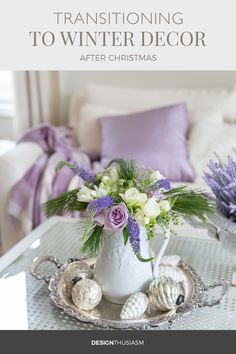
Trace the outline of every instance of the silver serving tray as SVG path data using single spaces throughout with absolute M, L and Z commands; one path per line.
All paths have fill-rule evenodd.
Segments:
M 224 297 L 229 287 L 228 283 L 224 281 L 219 282 L 206 286 L 198 275 L 191 266 L 182 262 L 178 263 L 178 268 L 184 273 L 188 284 L 188 292 L 184 304 L 177 308 L 177 310 L 173 310 L 166 312 L 159 312 L 152 309 L 137 319 L 133 320 L 120 320 L 120 314 L 122 305 L 111 303 L 103 299 L 97 307 L 89 311 L 81 310 L 73 304 L 71 297 L 70 290 L 66 288 L 63 279 L 63 274 L 70 263 L 77 259 L 71 259 L 66 263 L 62 264 L 55 258 L 51 256 L 42 256 L 35 259 L 32 264 L 31 273 L 36 279 L 48 282 L 49 296 L 53 303 L 59 308 L 63 310 L 65 314 L 80 321 L 90 323 L 97 327 L 101 327 L 105 329 L 130 329 L 143 330 L 152 327 L 159 327 L 165 325 L 170 325 L 184 316 L 188 314 L 194 309 L 201 307 L 211 307 L 220 303 Z M 47 261 L 53 262 L 59 269 L 51 276 L 45 276 L 38 274 L 37 270 L 41 263 Z M 222 287 L 221 294 L 216 298 L 210 301 L 207 300 L 207 291 L 217 287 Z M 95 259 L 83 260 L 93 267 L 95 263 Z

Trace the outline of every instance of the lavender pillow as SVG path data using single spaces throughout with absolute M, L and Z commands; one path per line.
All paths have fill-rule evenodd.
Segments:
M 189 119 L 185 103 L 180 103 L 143 112 L 131 114 L 100 118 L 99 121 L 101 126 L 102 140 L 102 150 L 101 159 L 102 165 L 106 165 L 112 158 L 124 158 L 135 159 L 139 165 L 152 168 L 159 171 L 168 178 L 173 181 L 193 181 L 194 177 L 194 173 L 188 158 L 186 143 L 186 138 L 188 130 L 188 125 Z

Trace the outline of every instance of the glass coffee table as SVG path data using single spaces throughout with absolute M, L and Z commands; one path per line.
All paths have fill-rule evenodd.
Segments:
M 51 302 L 48 296 L 47 283 L 34 279 L 30 274 L 30 270 L 33 259 L 38 256 L 49 255 L 57 257 L 62 264 L 69 259 L 79 257 L 80 241 L 75 220 L 59 217 L 53 217 L 45 222 L 11 249 L 8 253 L 0 258 L 0 305 L 1 309 L 0 324 L 0 329 L 58 330 L 78 330 L 99 329 L 90 324 L 82 323 L 75 319 L 65 316 L 60 309 L 56 308 Z M 235 257 L 222 248 L 219 242 L 206 237 L 194 236 L 189 237 L 180 235 L 172 238 L 165 254 L 178 254 L 184 262 L 192 266 L 206 284 L 224 279 L 230 281 L 235 263 Z M 212 308 L 205 308 L 194 310 L 187 316 L 173 323 L 170 328 L 174 330 L 231 330 L 236 329 L 236 287 L 230 287 L 229 291 L 222 303 Z M 55 271 L 54 265 L 45 263 L 42 267 L 42 271 L 49 274 Z M 194 234 L 194 230 L 190 231 Z

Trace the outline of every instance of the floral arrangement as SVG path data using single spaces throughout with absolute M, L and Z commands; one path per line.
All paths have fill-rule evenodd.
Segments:
M 230 218 L 234 221 L 236 221 L 236 150 L 234 150 L 234 154 L 228 157 L 227 161 L 224 163 L 219 156 L 215 153 L 215 160 L 211 160 L 208 165 L 210 172 L 204 172 L 203 180 L 204 180 L 210 188 L 214 195 L 215 196 L 209 195 L 210 199 L 216 202 L 217 207 L 220 212 L 228 218 Z
M 143 259 L 140 248 L 140 227 L 145 227 L 147 232 L 147 236 L 150 241 L 154 236 L 157 225 L 165 232 L 169 229 L 174 234 L 174 226 L 180 222 L 182 216 L 190 216 L 205 220 L 208 213 L 212 212 L 212 202 L 198 190 L 188 190 L 186 186 L 182 186 L 175 188 L 171 188 L 170 181 L 166 178 L 158 171 L 154 171 L 150 169 L 138 168 L 134 160 L 128 161 L 122 159 L 112 160 L 103 171 L 95 174 L 85 171 L 79 164 L 72 164 L 65 161 L 59 162 L 57 170 L 60 170 L 62 166 L 66 166 L 75 172 L 85 182 L 81 188 L 66 192 L 44 204 L 43 208 L 47 215 L 50 216 L 64 212 L 68 212 L 83 211 L 79 223 L 80 227 L 83 231 L 83 242 L 82 253 L 89 255 L 94 255 L 98 252 L 102 239 L 102 233 L 103 229 L 109 229 L 115 231 L 122 231 L 125 245 L 129 241 L 134 253 L 140 261 L 147 261 L 151 259 Z

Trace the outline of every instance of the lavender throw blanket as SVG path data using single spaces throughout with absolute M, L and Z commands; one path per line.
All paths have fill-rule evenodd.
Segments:
M 32 129 L 27 132 L 19 142 L 34 142 L 41 146 L 43 152 L 34 165 L 28 170 L 20 181 L 13 188 L 9 204 L 8 212 L 10 216 L 20 221 L 26 233 L 40 224 L 45 217 L 41 211 L 41 204 L 47 200 L 58 195 L 67 190 L 74 173 L 67 168 L 63 167 L 58 175 L 55 170 L 57 163 L 61 160 L 73 161 L 78 161 L 88 169 L 90 164 L 88 157 L 77 150 L 68 129 L 60 127 L 55 127 L 45 124 Z

